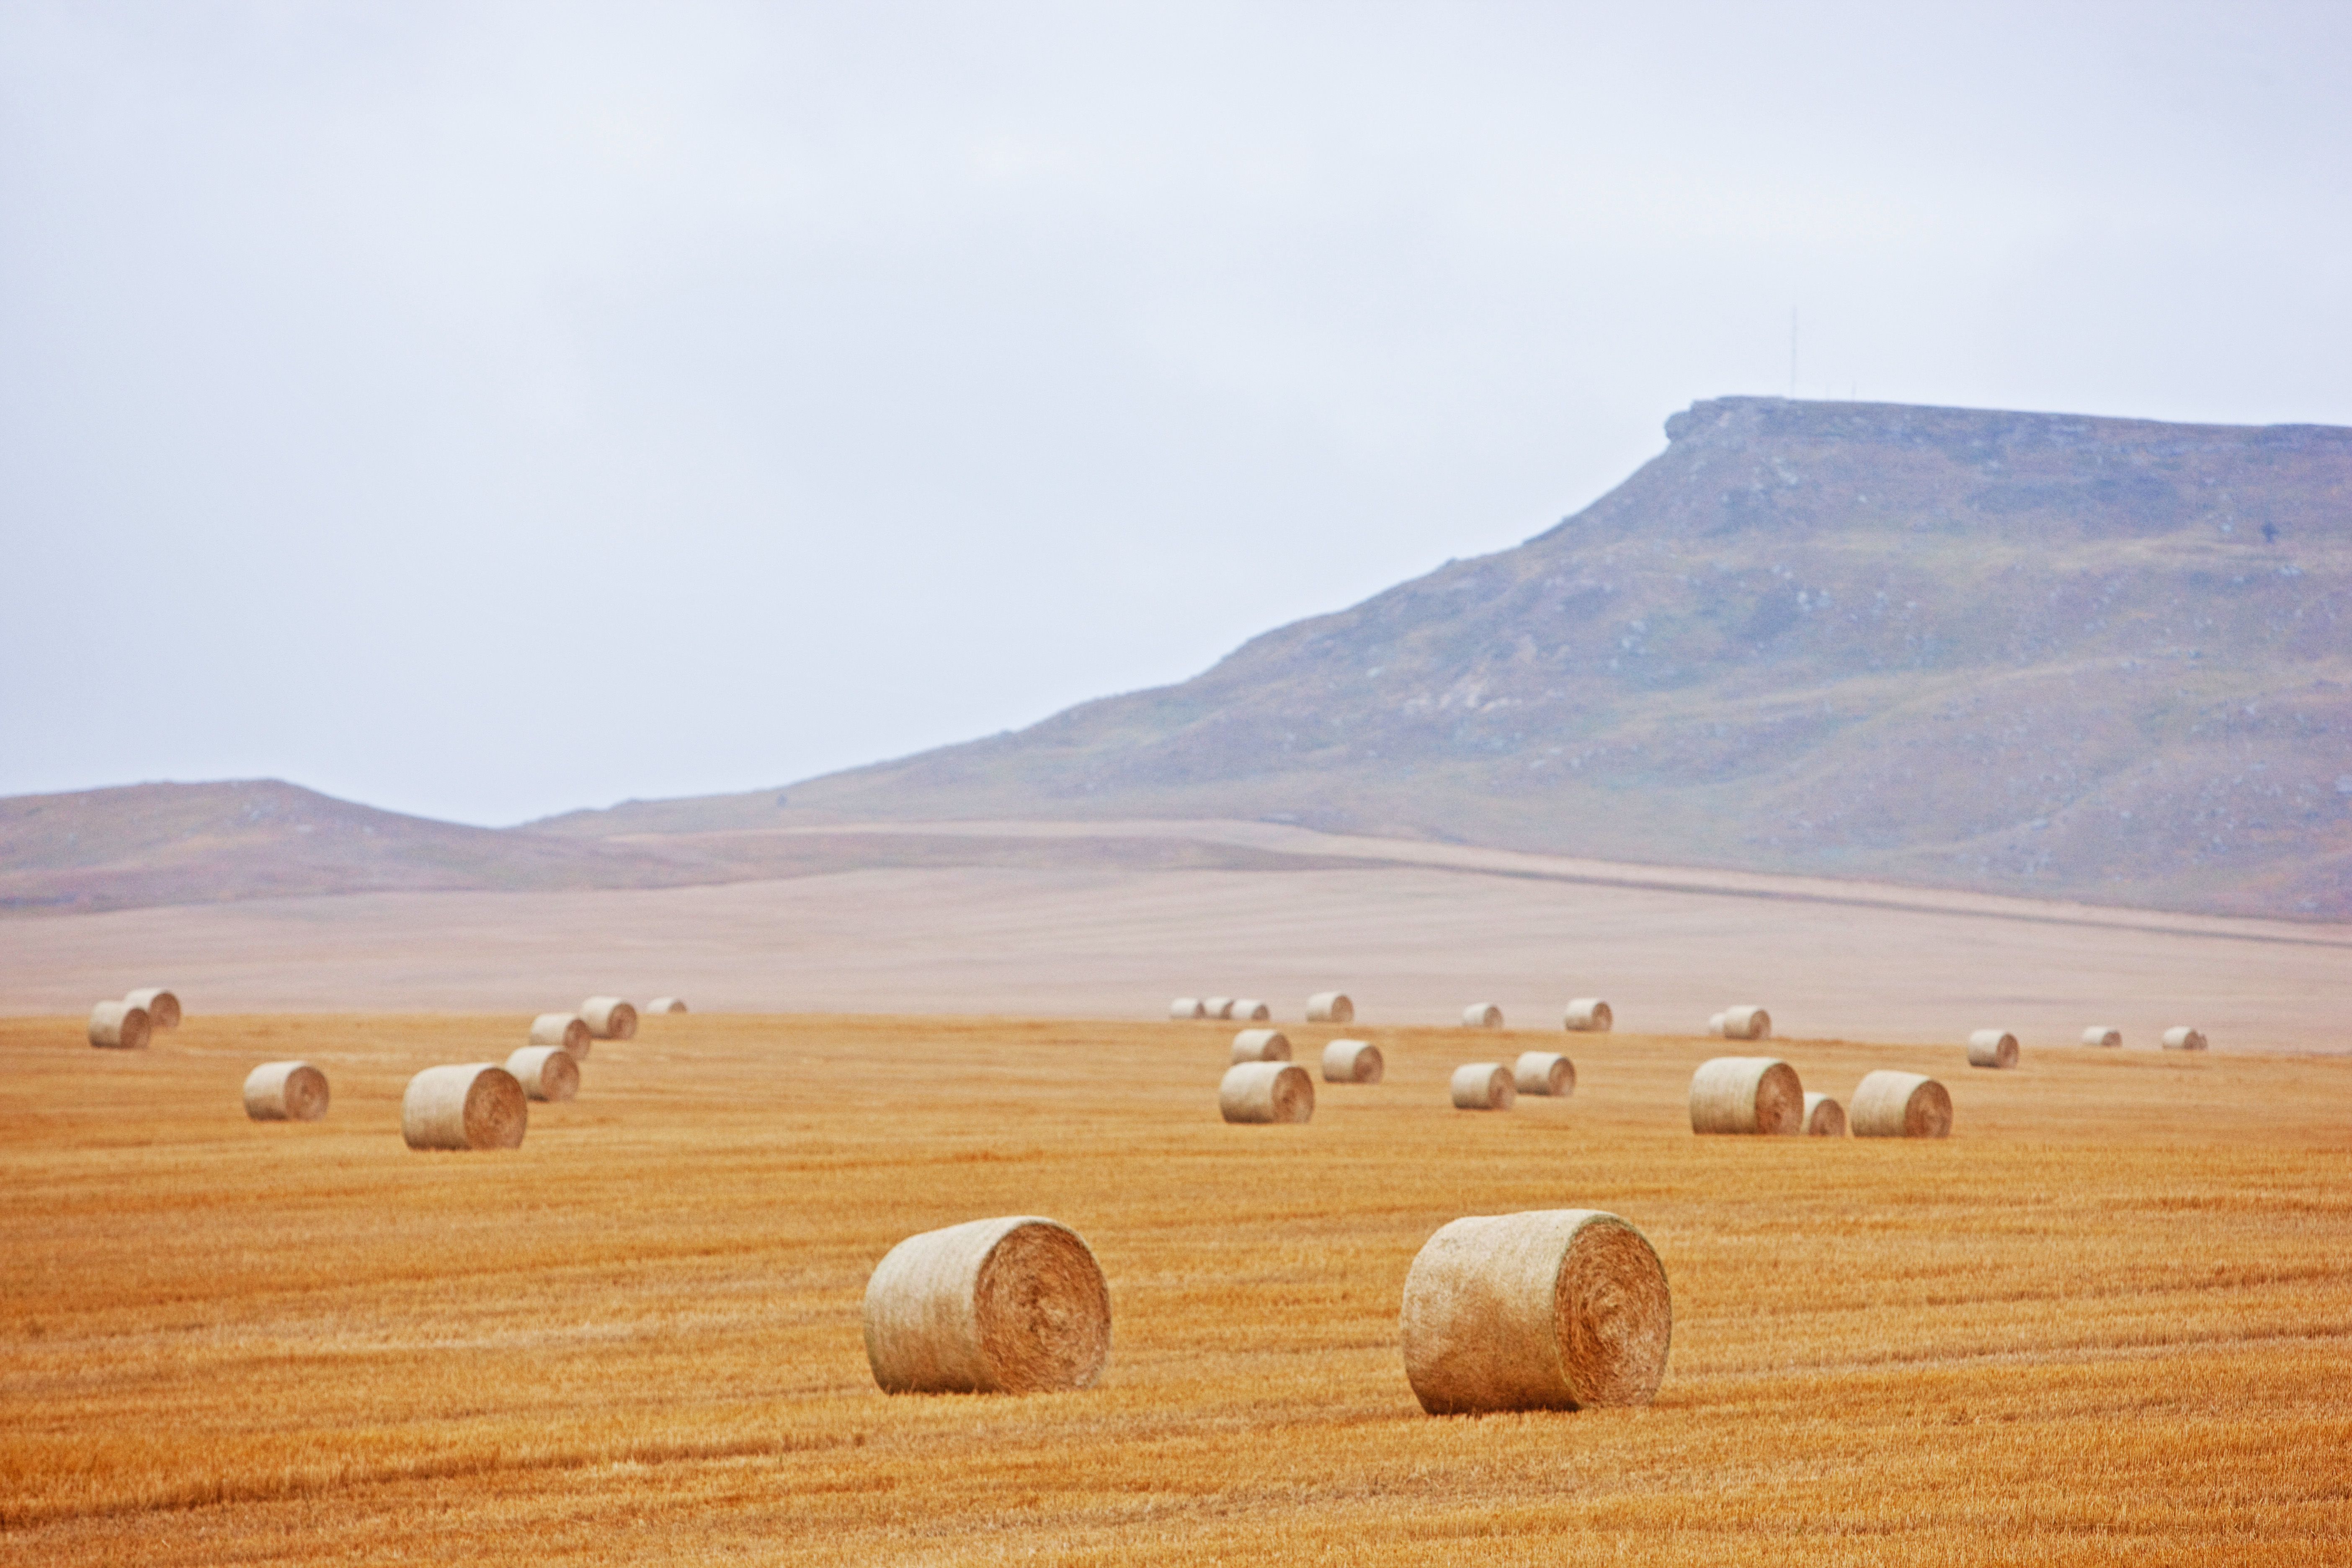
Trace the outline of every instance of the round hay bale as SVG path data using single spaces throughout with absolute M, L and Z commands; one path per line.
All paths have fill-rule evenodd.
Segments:
M 2209 1048 L 2206 1036 L 2192 1026 L 2182 1026 L 2168 1029 L 2162 1037 L 2162 1048 L 2173 1050 L 2203 1051 Z
M 150 1042 L 152 1022 L 144 1009 L 124 1001 L 106 1001 L 93 1006 L 88 1026 L 88 1040 L 93 1047 L 133 1049 L 146 1048 Z
M 1511 1070 L 1496 1062 L 1465 1064 L 1453 1071 L 1449 1086 L 1452 1104 L 1458 1109 L 1483 1110 L 1510 1110 L 1516 1103 L 1517 1089 Z
M 542 1014 L 534 1019 L 529 1036 L 529 1044 L 535 1046 L 551 1046 L 562 1049 L 578 1060 L 584 1060 L 590 1053 L 594 1037 L 588 1024 L 577 1014 Z
M 1847 1121 L 1844 1110 L 1838 1101 L 1823 1093 L 1808 1092 L 1804 1095 L 1801 1131 L 1805 1135 L 1836 1137 L 1844 1137 L 1847 1132 Z
M 1209 1016 L 1207 1009 L 1200 999 L 1192 997 L 1179 997 L 1171 1002 L 1168 1017 L 1174 1020 L 1193 1020 L 1203 1019 Z
M 1598 998 L 1579 998 L 1569 1003 L 1564 1017 L 1564 1027 L 1573 1032 L 1611 1032 L 1613 1028 L 1613 1012 L 1607 1001 Z
M 1252 1061 L 1232 1066 L 1220 1083 L 1219 1103 L 1223 1121 L 1235 1123 L 1303 1123 L 1311 1119 L 1316 1100 L 1312 1079 L 1304 1068 L 1286 1061 Z
M 587 1024 L 593 1035 L 599 1039 L 629 1039 L 635 1037 L 639 1022 L 637 1013 L 632 1005 L 617 997 L 592 996 L 583 1000 L 578 1014 Z
M 1979 1029 L 1970 1035 L 1968 1049 L 1968 1060 L 1971 1067 L 1999 1069 L 2015 1068 L 2019 1058 L 2019 1045 L 2013 1034 L 1999 1029 Z
M 264 1063 L 252 1070 L 243 1085 L 243 1104 L 249 1118 L 257 1121 L 314 1121 L 322 1118 L 329 1109 L 330 1090 L 326 1075 L 308 1063 L 297 1061 Z
M 528 1099 L 544 1101 L 568 1101 L 576 1096 L 582 1078 L 576 1058 L 559 1046 L 525 1046 L 511 1053 L 504 1067 L 520 1083 Z
M 1255 1022 L 1269 1021 L 1271 1016 L 1268 1005 L 1260 1000 L 1243 998 L 1234 1000 L 1229 1011 L 1229 1016 L 1235 1021 Z
M 1719 1012 L 1710 1016 L 1706 1031 L 1710 1036 L 1722 1037 L 1725 1031 L 1725 1015 Z
M 1327 1044 L 1322 1054 L 1322 1072 L 1325 1081 L 1371 1085 L 1380 1083 L 1384 1076 L 1384 1058 L 1378 1047 L 1364 1040 L 1335 1039 Z
M 1553 1097 L 1569 1097 L 1574 1094 L 1576 1079 L 1575 1067 L 1567 1056 L 1557 1053 L 1529 1051 L 1520 1055 L 1514 1065 L 1513 1077 L 1516 1089 L 1519 1093 Z
M 1794 1135 L 1802 1130 L 1805 1097 L 1797 1072 L 1783 1060 L 1760 1057 L 1724 1057 L 1707 1060 L 1694 1073 L 1689 1090 L 1689 1111 L 1694 1133 Z
M 2086 1047 L 2108 1048 L 2121 1048 L 2123 1038 L 2120 1029 L 2105 1026 L 2093 1026 L 2084 1030 L 2081 1037 L 2082 1044 Z
M 184 1019 L 181 1002 L 170 989 L 157 987 L 133 990 L 123 999 L 130 1005 L 145 1010 L 149 1015 L 151 1028 L 154 1030 L 175 1030 Z
M 906 1238 L 886 1254 L 868 1279 L 863 1314 L 866 1346 L 875 1381 L 885 1393 L 1022 1394 L 1077 1390 L 1093 1385 L 1107 1361 L 1110 1341 L 1110 1306 L 1105 1277 L 1083 1239 L 1065 1226 L 1038 1216 L 1008 1216 L 965 1223 Z
M 493 1062 L 430 1067 L 413 1077 L 404 1095 L 402 1123 L 404 1139 L 411 1149 L 466 1151 L 520 1147 L 527 1129 L 528 1103 L 523 1087 L 512 1073 Z
M 647 1015 L 664 1015 L 685 1014 L 688 1012 L 688 1008 L 682 999 L 673 996 L 661 996 L 652 1000 L 644 1010 Z
M 1867 1074 L 1858 1086 L 1850 1103 L 1848 1116 L 1850 1131 L 1856 1137 L 1944 1138 L 1949 1134 L 1953 1113 L 1948 1093 L 1939 1082 L 1927 1076 L 1882 1068 Z
M 1722 1021 L 1719 1032 L 1727 1039 L 1760 1040 L 1771 1037 L 1772 1025 L 1769 1012 L 1761 1006 L 1743 1005 L 1728 1008 L 1719 1016 Z
M 1461 1017 L 1465 1027 L 1486 1028 L 1499 1028 L 1504 1026 L 1504 1016 L 1499 1006 L 1490 1003 L 1475 1003 L 1465 1007 Z
M 1240 1032 L 1234 1037 L 1230 1060 L 1235 1064 L 1249 1062 L 1286 1062 L 1292 1060 L 1292 1047 L 1282 1031 L 1272 1029 L 1254 1029 Z
M 1204 1016 L 1213 1019 L 1229 1019 L 1233 1015 L 1234 998 L 1212 996 L 1203 1000 Z
M 1307 1012 L 1307 1021 L 1316 1023 L 1348 1024 L 1354 1021 L 1355 1010 L 1351 998 L 1345 993 L 1333 991 L 1316 994 L 1309 998 Z
M 1408 1379 L 1424 1411 L 1436 1415 L 1646 1405 L 1654 1397 L 1665 1367 L 1671 1337 L 1671 1300 L 1665 1273 L 1653 1248 L 1635 1228 L 1616 1215 L 1591 1210 L 1556 1210 L 1456 1219 L 1438 1230 L 1416 1255 L 1405 1284 L 1399 1326 Z

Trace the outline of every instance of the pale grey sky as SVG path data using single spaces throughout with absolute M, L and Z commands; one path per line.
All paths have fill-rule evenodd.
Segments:
M 1253 634 L 1539 531 L 1659 449 L 1664 416 L 1700 396 L 1789 391 L 1790 310 L 1799 312 L 1798 394 L 2237 422 L 2352 422 L 2352 5 L 986 5 L 9 4 L 0 26 L 0 795 L 168 778 L 276 775 L 395 809 L 495 824 L 615 799 L 756 787 L 1029 722 L 1076 700 L 1186 678 Z

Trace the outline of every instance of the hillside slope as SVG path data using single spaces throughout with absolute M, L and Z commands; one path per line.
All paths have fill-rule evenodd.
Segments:
M 2346 918 L 2352 902 L 2352 430 L 2318 426 L 2231 427 L 1892 405 L 1733 398 L 1700 403 L 1667 422 L 1668 449 L 1594 505 L 1514 550 L 1448 565 L 1352 607 L 1258 637 L 1194 680 L 1077 706 L 1027 730 L 756 795 L 637 805 L 535 825 L 549 837 L 597 837 L 873 818 L 1238 816 L 1634 860 L 1871 877 L 2005 892 L 2231 913 Z

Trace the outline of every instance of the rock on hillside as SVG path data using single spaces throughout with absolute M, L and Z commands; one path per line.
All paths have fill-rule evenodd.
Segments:
M 1861 875 L 1972 889 L 2235 913 L 2346 918 L 2352 897 L 2352 430 L 2318 426 L 2231 427 L 1893 405 L 1732 398 L 1700 403 L 1667 421 L 1668 449 L 1598 503 L 1514 550 L 1450 564 L 1347 610 L 1271 631 L 1187 683 L 1084 704 L 1022 731 L 826 777 L 788 791 L 621 808 L 541 825 L 566 836 L 744 826 L 840 817 L 1233 816 L 1658 862 Z

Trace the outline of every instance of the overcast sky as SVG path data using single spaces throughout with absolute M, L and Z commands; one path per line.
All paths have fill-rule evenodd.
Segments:
M 1799 394 L 2222 421 L 2352 422 L 2352 5 L 651 5 L 11 4 L 0 31 L 0 795 L 165 779 L 278 776 L 395 809 L 495 824 L 619 799 L 758 787 L 1031 722 L 1076 700 L 1185 679 L 1254 634 L 1538 531 L 1602 493 L 1662 447 L 1661 421 L 1701 396 L 1789 392 Z

